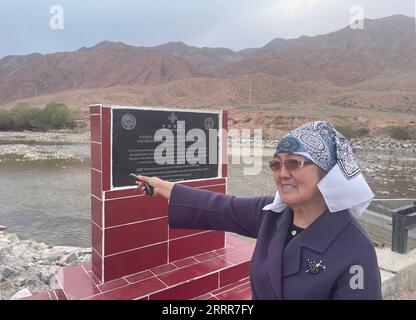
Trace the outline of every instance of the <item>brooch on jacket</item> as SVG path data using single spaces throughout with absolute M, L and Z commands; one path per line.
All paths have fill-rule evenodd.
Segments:
M 326 269 L 326 266 L 322 264 L 322 260 L 317 261 L 312 259 L 307 259 L 308 261 L 307 266 L 308 264 L 308 268 L 305 273 L 311 272 L 309 273 L 313 274 L 317 274 Z

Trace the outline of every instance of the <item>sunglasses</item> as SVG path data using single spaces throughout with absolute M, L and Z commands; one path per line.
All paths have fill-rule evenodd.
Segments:
M 286 170 L 292 171 L 303 167 L 308 164 L 312 164 L 314 163 L 310 160 L 303 158 L 297 159 L 291 158 L 283 160 L 282 160 L 275 158 L 269 161 L 269 166 L 272 171 L 278 171 L 282 168 L 282 164 L 284 166 Z

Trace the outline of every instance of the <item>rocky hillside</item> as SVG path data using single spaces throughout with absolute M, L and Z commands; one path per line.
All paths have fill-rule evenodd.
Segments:
M 303 36 L 297 39 L 275 39 L 243 61 L 221 68 L 218 73 L 224 75 L 232 76 L 249 73 L 258 72 L 280 76 L 285 75 L 296 81 L 315 80 L 326 80 L 334 85 L 343 87 L 353 85 L 375 77 L 385 72 L 398 73 L 416 70 L 416 57 L 415 22 L 413 18 L 397 15 L 374 20 L 365 19 L 363 30 L 353 30 L 348 26 L 338 31 L 323 35 L 312 37 Z
M 154 47 L 136 47 L 121 43 L 103 42 L 91 48 L 83 48 L 74 52 L 64 52 L 44 55 L 10 56 L 0 59 L 0 106 L 12 106 L 18 102 L 41 103 L 59 100 L 71 105 L 85 106 L 97 102 L 139 105 L 168 105 L 185 107 L 218 106 L 232 106 L 275 103 L 325 104 L 345 106 L 357 104 L 365 107 L 390 108 L 414 106 L 416 102 L 415 90 L 416 76 L 416 44 L 413 18 L 396 15 L 391 17 L 364 21 L 364 30 L 352 30 L 349 26 L 329 34 L 312 37 L 303 36 L 296 39 L 274 39 L 263 47 L 247 49 L 237 52 L 224 48 L 199 48 L 179 42 L 169 43 Z
M 91 48 L 82 48 L 75 52 L 65 52 L 45 55 L 35 54 L 24 56 L 9 56 L 0 60 L 0 103 L 5 103 L 18 99 L 75 89 L 107 88 L 116 86 L 157 85 L 180 79 L 200 76 L 199 72 L 186 61 L 163 50 L 155 48 L 133 47 L 121 43 L 103 42 Z

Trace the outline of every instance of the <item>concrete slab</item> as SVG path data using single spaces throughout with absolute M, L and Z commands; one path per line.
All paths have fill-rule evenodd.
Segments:
M 400 271 L 408 267 L 414 266 L 416 269 L 416 249 L 412 250 L 405 254 L 401 254 L 391 251 L 391 248 L 386 247 L 384 248 L 376 248 L 377 255 L 379 267 L 385 271 L 389 271 L 396 274 Z
M 396 274 L 391 272 L 380 269 L 382 283 L 385 284 L 383 283 L 387 282 L 393 278 Z
M 383 298 L 399 295 L 405 292 L 416 292 L 416 249 L 410 251 L 406 254 L 401 254 L 391 251 L 391 248 L 387 247 L 388 248 L 376 248 L 376 251 L 382 279 L 382 290 Z
M 396 274 L 391 272 L 380 269 L 381 276 L 382 282 L 382 294 L 383 298 L 390 296 L 398 292 L 399 291 L 398 284 L 396 280 Z

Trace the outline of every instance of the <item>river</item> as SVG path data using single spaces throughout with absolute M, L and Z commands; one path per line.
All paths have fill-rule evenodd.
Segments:
M 0 144 L 0 224 L 8 226 L 8 232 L 14 232 L 22 239 L 33 239 L 50 244 L 86 247 L 91 247 L 90 204 L 90 144 L 38 144 Z M 378 198 L 415 198 L 416 173 L 416 159 L 412 157 L 387 156 L 382 153 L 362 153 L 356 155 L 370 185 Z M 244 175 L 244 169 L 251 166 L 243 164 L 233 164 L 230 156 L 228 187 L 228 194 L 240 196 L 274 195 L 274 186 L 267 164 L 271 154 L 267 151 L 262 159 L 263 166 L 260 174 L 252 176 Z

